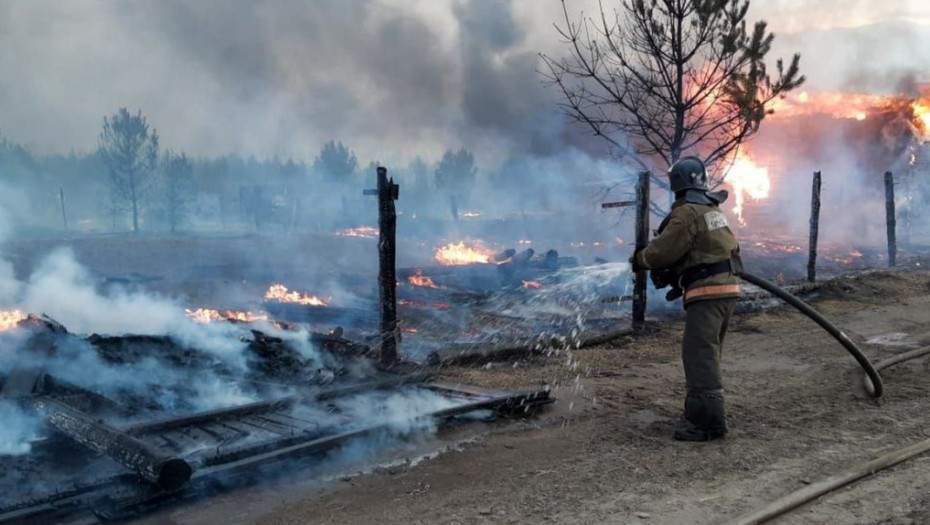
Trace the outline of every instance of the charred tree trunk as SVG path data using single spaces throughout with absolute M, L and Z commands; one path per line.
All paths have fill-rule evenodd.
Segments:
M 807 268 L 808 282 L 815 282 L 816 278 L 816 269 L 817 249 L 819 233 L 819 220 L 821 201 L 821 171 L 816 171 L 813 176 L 810 223 L 809 244 L 809 254 Z
M 163 456 L 139 440 L 56 400 L 41 397 L 32 400 L 32 406 L 59 432 L 98 453 L 106 455 L 135 472 L 147 481 L 153 483 L 166 490 L 176 490 L 188 482 L 192 474 L 192 468 L 188 462 L 182 459 Z
M 894 188 L 894 179 L 892 171 L 886 171 L 884 175 L 886 203 L 886 223 L 888 243 L 888 261 L 889 267 L 896 267 L 897 244 L 896 237 L 896 218 Z
M 650 172 L 641 172 L 637 186 L 637 200 L 635 244 L 636 251 L 645 248 L 649 241 L 650 189 Z M 645 270 L 635 273 L 632 311 L 633 329 L 640 329 L 644 326 L 647 298 L 647 274 Z
M 396 214 L 394 201 L 399 197 L 399 186 L 387 177 L 387 170 L 383 167 L 377 167 L 377 193 L 379 205 L 379 295 L 380 317 L 380 360 L 383 365 L 391 365 L 396 361 L 398 336 L 396 282 Z

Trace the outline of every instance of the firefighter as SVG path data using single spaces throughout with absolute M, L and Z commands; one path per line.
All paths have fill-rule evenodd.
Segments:
M 674 163 L 667 172 L 670 188 L 675 197 L 670 214 L 664 219 L 651 242 L 631 257 L 633 271 L 649 270 L 656 288 L 672 287 L 666 298 L 672 300 L 683 295 L 686 320 L 682 344 L 682 358 L 687 390 L 683 413 L 674 431 L 673 438 L 684 441 L 707 441 L 726 437 L 728 429 L 720 364 L 722 345 L 740 289 L 740 271 L 739 246 L 719 205 L 728 197 L 727 191 L 713 192 L 708 188 L 706 167 L 698 157 L 684 157 Z

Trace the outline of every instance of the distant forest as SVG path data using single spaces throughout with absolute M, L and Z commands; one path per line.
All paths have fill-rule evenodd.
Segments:
M 94 152 L 40 155 L 7 138 L 0 138 L 0 205 L 11 215 L 17 231 L 26 235 L 57 234 L 63 231 L 95 233 L 135 231 L 149 233 L 182 233 L 216 231 L 320 231 L 375 223 L 375 204 L 362 196 L 363 189 L 374 184 L 376 161 L 361 164 L 350 147 L 334 140 L 323 144 L 311 162 L 280 158 L 262 159 L 232 155 L 215 158 L 198 158 L 160 148 L 156 129 L 150 128 L 143 115 L 122 109 L 106 119 Z M 429 163 L 418 156 L 403 166 L 387 166 L 390 174 L 401 186 L 400 210 L 445 219 L 493 203 L 495 210 L 547 211 L 566 195 L 555 186 L 566 170 L 578 171 L 577 162 L 543 163 L 537 158 L 511 159 L 493 173 L 479 173 L 473 154 L 465 148 L 449 149 L 438 162 Z

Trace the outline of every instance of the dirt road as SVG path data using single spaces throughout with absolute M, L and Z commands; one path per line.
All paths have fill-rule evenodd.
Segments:
M 153 522 L 198 523 L 223 514 L 227 523 L 254 522 L 264 525 L 319 523 L 443 523 L 447 524 L 524 523 L 723 523 L 804 486 L 893 449 L 930 437 L 927 360 L 916 360 L 885 371 L 887 394 L 881 402 L 871 401 L 861 389 L 859 368 L 845 350 L 813 323 L 787 307 L 736 316 L 723 358 L 732 430 L 728 440 L 706 444 L 677 443 L 669 438 L 684 395 L 677 343 L 682 329 L 681 322 L 665 323 L 649 336 L 619 340 L 594 348 L 559 352 L 549 357 L 444 371 L 448 378 L 474 384 L 512 388 L 549 383 L 559 403 L 535 419 L 517 423 L 500 422 L 481 427 L 485 436 L 435 458 L 409 467 L 403 464 L 321 485 L 292 485 L 277 498 L 272 489 L 257 489 L 243 497 L 235 494 L 159 515 Z M 814 304 L 859 342 L 875 361 L 930 342 L 930 272 L 877 272 L 828 284 Z M 797 510 L 775 523 L 930 523 L 930 458 L 922 457 L 887 470 Z

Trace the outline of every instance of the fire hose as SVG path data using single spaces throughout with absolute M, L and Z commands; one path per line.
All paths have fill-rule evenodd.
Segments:
M 870 383 L 865 388 L 873 398 L 881 397 L 884 389 L 882 380 L 876 368 L 854 342 L 843 332 L 810 306 L 784 289 L 769 281 L 743 270 L 740 275 L 743 280 L 760 288 L 776 296 L 794 307 L 814 321 L 823 328 L 841 344 L 845 347 L 850 354 L 855 358 L 865 373 Z
M 762 508 L 740 517 L 728 525 L 757 525 L 767 522 L 819 497 L 880 471 L 930 451 L 930 438 L 917 443 L 892 451 L 873 460 L 856 466 L 846 471 L 807 486 L 770 503 Z M 930 354 L 930 345 L 893 356 L 875 364 L 875 369 L 883 370 L 896 364 Z M 867 374 L 863 379 L 864 386 L 868 392 L 874 396 L 874 380 Z

